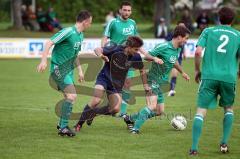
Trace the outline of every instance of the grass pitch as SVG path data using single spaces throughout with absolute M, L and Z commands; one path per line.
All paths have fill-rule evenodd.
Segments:
M 194 83 L 194 69 L 193 60 L 187 60 L 183 62 L 185 71 L 191 75 L 191 80 L 188 84 L 179 76 L 176 89 L 177 93 L 175 97 L 166 97 L 166 107 L 165 111 L 170 119 L 173 114 L 180 113 L 186 115 L 188 120 L 188 125 L 186 130 L 182 131 L 176 131 L 171 128 L 167 117 L 161 118 L 155 118 L 146 122 L 141 130 L 141 134 L 137 136 L 129 134 L 123 121 L 119 118 L 107 117 L 97 117 L 91 127 L 84 126 L 81 132 L 74 138 L 61 137 L 57 136 L 56 126 L 58 119 L 55 113 L 55 104 L 62 99 L 62 95 L 48 86 L 48 71 L 42 74 L 36 73 L 36 66 L 40 60 L 0 60 L 0 92 L 0 159 L 26 159 L 47 158 L 49 159 L 66 158 L 113 159 L 121 158 L 142 159 L 150 158 L 153 159 L 164 159 L 168 158 L 175 159 L 191 158 L 187 155 L 191 144 L 191 137 L 192 119 L 196 109 L 195 105 L 197 89 L 198 85 Z M 209 111 L 204 123 L 203 133 L 200 139 L 200 146 L 198 158 L 210 159 L 217 158 L 221 159 L 226 158 L 236 159 L 240 157 L 239 145 L 240 139 L 239 135 L 240 129 L 240 98 L 239 94 L 240 92 L 239 81 L 238 81 L 236 98 L 235 103 L 235 118 L 232 135 L 229 142 L 230 148 L 230 153 L 225 155 L 219 153 L 219 141 L 221 137 L 223 113 L 220 108 Z M 80 95 L 74 107 L 74 112 L 80 112 L 89 99 L 89 96 Z M 129 112 L 135 112 L 145 105 L 145 98 L 137 98 L 136 104 L 129 106 Z M 94 82 L 87 82 L 82 85 L 93 86 Z M 71 121 L 70 126 L 74 125 L 76 121 Z

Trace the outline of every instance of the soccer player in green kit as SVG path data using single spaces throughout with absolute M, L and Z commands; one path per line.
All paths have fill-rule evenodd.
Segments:
M 104 47 L 107 43 L 109 39 L 111 43 L 119 44 L 123 44 L 126 40 L 128 36 L 133 35 L 138 35 L 137 30 L 136 24 L 134 20 L 129 18 L 132 12 L 132 6 L 130 2 L 125 1 L 121 3 L 119 11 L 120 12 L 120 16 L 114 19 L 108 23 L 104 32 L 104 36 L 102 40 L 102 47 Z M 129 71 L 124 85 L 122 97 L 123 98 L 120 110 L 119 116 L 124 116 L 122 115 L 126 114 L 127 108 L 127 104 L 129 101 L 130 97 L 130 93 L 131 79 L 134 75 L 134 70 L 132 67 Z
M 65 99 L 62 104 L 61 111 L 61 115 L 59 123 L 59 130 L 58 134 L 62 136 L 69 136 L 71 137 L 76 135 L 68 126 L 68 121 L 72 110 L 72 106 L 75 101 L 77 96 L 76 91 L 74 86 L 73 73 L 74 65 L 76 62 L 79 75 L 79 82 L 83 81 L 84 77 L 80 64 L 79 60 L 77 57 L 80 50 L 83 39 L 84 38 L 83 31 L 91 26 L 92 21 L 92 17 L 90 12 L 86 11 L 81 11 L 77 16 L 75 25 L 71 27 L 65 28 L 59 31 L 46 42 L 45 50 L 42 56 L 41 61 L 37 68 L 37 72 L 43 72 L 47 67 L 47 56 L 51 47 L 54 45 L 52 52 L 51 63 L 50 69 L 51 77 L 57 85 L 58 89 L 62 91 Z
M 237 77 L 239 55 L 240 53 L 240 32 L 231 27 L 235 15 L 232 9 L 224 7 L 219 10 L 218 14 L 221 25 L 216 26 L 207 28 L 203 31 L 199 38 L 195 54 L 195 81 L 200 84 L 198 93 L 197 106 L 197 111 L 193 121 L 192 134 L 192 146 L 190 150 L 189 155 L 198 155 L 198 144 L 202 129 L 204 118 L 206 115 L 208 109 L 212 109 L 216 107 L 218 95 L 220 96 L 219 102 L 219 106 L 223 108 L 224 112 L 223 127 L 223 134 L 222 138 L 220 142 L 220 150 L 223 154 L 229 151 L 228 144 L 228 140 L 230 136 L 234 117 L 233 110 L 233 106 L 235 95 L 235 88 Z M 202 52 L 205 47 L 202 65 L 202 72 L 200 72 L 200 67 Z
M 135 114 L 131 114 L 130 116 L 126 115 L 124 118 L 124 120 L 130 130 L 132 134 L 138 134 L 141 127 L 145 121 L 155 116 L 160 115 L 164 112 L 164 102 L 163 91 L 161 87 L 168 83 L 168 77 L 173 67 L 177 69 L 181 73 L 183 78 L 189 81 L 189 77 L 182 69 L 177 60 L 179 54 L 181 50 L 181 46 L 185 44 L 189 36 L 190 32 L 185 26 L 179 25 L 174 29 L 173 35 L 173 39 L 170 41 L 158 44 L 153 50 L 149 51 L 149 54 L 155 57 L 162 59 L 164 63 L 160 65 L 153 63 L 148 73 L 148 84 L 152 91 L 147 92 L 146 101 L 147 106 L 143 107 L 139 112 Z

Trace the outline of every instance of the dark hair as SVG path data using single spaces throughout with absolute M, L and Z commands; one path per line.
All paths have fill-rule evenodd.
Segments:
M 140 37 L 136 36 L 130 36 L 127 38 L 126 45 L 128 47 L 134 47 L 141 48 L 139 47 L 143 46 L 143 41 Z
M 120 6 L 121 9 L 123 6 L 132 6 L 132 4 L 131 3 L 127 1 L 123 1 Z
M 230 8 L 226 7 L 224 7 L 220 9 L 218 13 L 220 22 L 222 24 L 228 24 L 228 25 L 232 23 L 234 19 L 235 15 L 234 11 Z
M 92 16 L 90 12 L 86 10 L 81 10 L 83 11 L 80 11 L 76 18 L 77 23 L 78 22 L 81 22 L 91 17 Z
M 173 34 L 173 38 L 175 38 L 179 36 L 184 37 L 188 34 L 190 34 L 191 33 L 189 29 L 183 25 L 180 24 L 179 26 L 178 24 L 174 30 Z

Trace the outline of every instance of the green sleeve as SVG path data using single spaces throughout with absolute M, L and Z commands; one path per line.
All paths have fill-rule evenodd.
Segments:
M 135 30 L 134 31 L 134 35 L 139 35 L 137 28 L 137 26 L 135 22 L 134 24 Z
M 153 49 L 149 51 L 149 54 L 152 56 L 156 56 L 161 55 L 162 51 L 167 47 L 167 43 L 162 43 L 157 45 L 155 45 L 157 46 Z
M 207 28 L 205 29 L 204 30 L 201 34 L 197 43 L 197 46 L 200 46 L 204 48 L 206 45 L 207 38 L 208 34 L 208 29 Z
M 114 21 L 114 19 L 110 21 L 107 25 L 104 32 L 104 36 L 109 37 L 111 36 L 111 31 L 114 24 L 115 19 Z
M 53 43 L 56 44 L 60 43 L 67 38 L 72 34 L 72 28 L 70 27 L 71 28 L 66 28 L 61 30 L 55 34 L 50 38 Z

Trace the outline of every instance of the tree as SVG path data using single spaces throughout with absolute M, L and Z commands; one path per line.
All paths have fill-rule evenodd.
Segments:
M 22 0 L 11 0 L 11 9 L 13 24 L 13 28 L 16 29 L 20 29 L 22 28 L 22 24 L 21 11 Z

